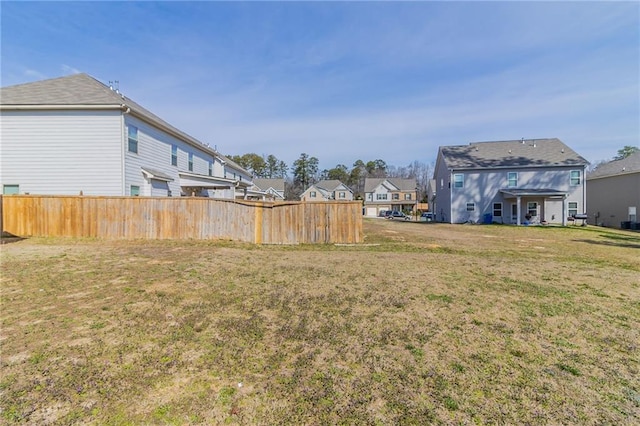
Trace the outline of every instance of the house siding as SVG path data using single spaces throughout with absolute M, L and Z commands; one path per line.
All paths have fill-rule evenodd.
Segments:
M 18 184 L 20 193 L 26 193 L 48 195 L 77 195 L 81 192 L 87 195 L 122 195 L 123 187 L 123 130 L 121 111 L 3 111 L 0 115 L 0 128 L 1 162 L 0 185 Z
M 446 194 L 450 194 L 451 202 L 451 223 L 463 223 L 469 221 L 481 221 L 484 215 L 493 211 L 493 203 L 503 202 L 503 215 L 502 219 L 504 223 L 516 223 L 511 218 L 511 205 L 517 202 L 514 198 L 504 198 L 500 190 L 508 187 L 508 172 L 518 172 L 518 182 L 516 188 L 539 189 L 552 189 L 560 191 L 566 191 L 568 195 L 564 203 L 577 202 L 578 208 L 578 213 L 584 213 L 586 206 L 585 195 L 584 166 L 577 167 L 538 169 L 507 169 L 484 171 L 454 171 L 450 174 L 460 174 L 464 176 L 464 188 L 455 188 L 451 181 L 451 189 L 445 178 L 442 191 L 438 186 L 438 209 L 446 209 Z M 526 202 L 537 202 L 539 206 L 539 213 L 538 220 L 544 220 L 550 223 L 563 223 L 563 204 L 561 200 L 553 200 L 540 197 L 523 197 L 521 205 L 521 221 L 526 213 Z M 581 170 L 581 180 L 579 185 L 571 186 L 570 181 L 570 170 Z M 475 203 L 475 210 L 471 212 L 467 211 L 467 203 Z M 445 199 L 441 200 L 440 193 L 445 193 Z
M 640 172 L 607 177 L 588 179 L 587 192 L 588 206 L 587 211 L 590 222 L 608 227 L 620 228 L 622 221 L 629 221 L 629 207 L 636 207 L 636 221 L 640 221 Z
M 189 152 L 193 154 L 193 173 L 204 175 L 208 175 L 208 167 L 209 161 L 215 161 L 213 155 L 201 151 L 191 145 L 184 142 L 143 121 L 131 116 L 125 116 L 125 127 L 134 126 L 138 128 L 138 154 L 127 151 L 127 136 L 126 129 L 124 130 L 125 158 L 126 170 L 125 174 L 126 190 L 128 196 L 128 189 L 132 185 L 140 186 L 142 195 L 148 196 L 163 194 L 157 187 L 164 186 L 165 195 L 168 188 L 173 196 L 179 196 L 181 192 L 179 171 L 188 171 Z M 142 172 L 143 167 L 161 171 L 171 177 L 174 180 L 162 185 L 154 180 L 149 180 L 145 178 Z M 173 145 L 177 146 L 177 166 L 171 165 L 171 150 Z
M 452 177 L 451 178 L 451 173 L 446 166 L 441 152 L 439 152 L 434 173 L 436 194 L 435 201 L 436 206 L 434 212 L 436 215 L 436 220 L 443 222 L 452 222 L 450 217 L 451 207 L 451 190 L 450 186 Z

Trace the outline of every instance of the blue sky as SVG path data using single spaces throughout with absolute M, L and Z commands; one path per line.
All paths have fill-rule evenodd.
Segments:
M 383 159 L 390 165 L 405 166 L 415 161 L 433 163 L 439 146 L 507 139 L 558 137 L 590 161 L 611 159 L 622 146 L 640 144 L 640 2 L 151 2 L 1 2 L 1 22 L 1 85 L 6 86 L 84 71 L 102 81 L 119 80 L 121 91 L 180 129 L 228 154 L 273 154 L 290 165 L 303 152 L 319 158 L 321 170 L 342 163 L 350 167 L 355 160 Z

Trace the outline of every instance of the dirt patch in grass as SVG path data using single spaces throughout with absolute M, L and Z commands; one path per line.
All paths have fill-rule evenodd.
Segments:
M 536 424 L 635 424 L 640 422 L 640 266 L 637 234 L 590 227 L 560 228 L 452 225 L 365 220 L 365 244 L 344 246 L 257 246 L 213 241 L 117 241 L 29 239 L 2 246 L 0 419 L 5 423 L 58 424 Z

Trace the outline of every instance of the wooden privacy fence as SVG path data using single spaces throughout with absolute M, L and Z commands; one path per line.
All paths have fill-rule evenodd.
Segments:
M 25 195 L 2 196 L 2 231 L 21 237 L 36 236 L 91 237 L 106 239 L 225 239 L 262 244 L 337 243 L 358 243 L 362 241 L 362 207 L 360 202 L 259 202 L 188 197 L 176 198 L 140 197 L 54 196 Z

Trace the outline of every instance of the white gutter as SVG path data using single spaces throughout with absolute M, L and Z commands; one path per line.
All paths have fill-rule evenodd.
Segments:
M 120 104 L 94 105 L 54 105 L 56 104 L 49 105 L 9 105 L 5 104 L 0 106 L 0 110 L 104 110 L 119 109 L 123 110 L 126 109 L 126 105 Z

